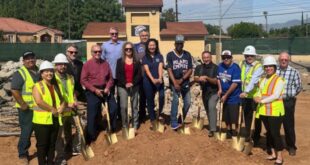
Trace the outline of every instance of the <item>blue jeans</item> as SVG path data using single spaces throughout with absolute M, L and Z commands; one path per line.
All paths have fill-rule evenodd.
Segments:
M 151 122 L 152 120 L 153 122 L 156 118 L 155 109 L 154 111 L 155 105 L 154 100 L 156 99 L 155 96 L 156 92 L 159 92 L 159 112 L 160 115 L 163 109 L 165 96 L 164 93 L 164 85 L 162 84 L 158 86 L 156 86 L 151 82 L 147 79 L 144 78 L 143 81 L 143 85 L 145 94 L 147 101 L 147 107 Z
M 28 150 L 31 144 L 30 138 L 33 131 L 33 126 L 32 121 L 33 115 L 33 111 L 28 109 L 29 110 L 22 110 L 18 108 L 19 122 L 21 130 L 21 134 L 18 143 L 18 149 L 19 157 L 28 157 L 29 155 Z
M 173 98 L 171 108 L 171 117 L 170 115 L 171 122 L 171 126 L 172 128 L 176 128 L 178 125 L 178 120 L 177 116 L 178 112 L 178 107 L 179 103 L 178 99 L 180 96 L 181 95 L 183 99 L 183 103 L 184 103 L 182 108 L 183 116 L 183 120 L 184 120 L 190 107 L 191 99 L 190 89 L 188 88 L 185 89 L 183 88 L 182 87 L 180 91 L 176 91 L 174 87 L 175 86 L 171 86 L 172 91 L 173 95 Z

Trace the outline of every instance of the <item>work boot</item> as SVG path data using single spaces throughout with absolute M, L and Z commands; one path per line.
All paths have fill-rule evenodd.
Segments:
M 296 149 L 292 148 L 290 148 L 289 151 L 289 155 L 291 156 L 295 156 L 296 154 Z
M 231 139 L 232 138 L 232 134 L 233 134 L 232 130 L 228 130 L 226 131 L 227 137 L 226 135 L 227 139 Z
M 208 136 L 209 138 L 210 136 L 210 138 L 214 136 L 214 131 L 209 131 Z

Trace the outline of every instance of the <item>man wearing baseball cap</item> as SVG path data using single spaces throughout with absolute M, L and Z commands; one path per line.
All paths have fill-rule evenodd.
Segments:
M 167 65 L 171 88 L 173 93 L 173 97 L 171 109 L 171 128 L 175 130 L 178 129 L 179 125 L 177 117 L 178 109 L 178 98 L 182 96 L 184 104 L 183 109 L 182 107 L 183 113 L 183 119 L 185 119 L 187 113 L 190 107 L 191 100 L 190 89 L 190 80 L 189 80 L 192 73 L 192 58 L 191 54 L 187 51 L 183 50 L 184 42 L 184 36 L 182 35 L 176 35 L 175 44 L 175 49 L 167 54 Z
M 237 127 L 238 121 L 239 108 L 240 100 L 239 96 L 241 92 L 241 76 L 240 78 L 241 71 L 239 67 L 236 63 L 233 62 L 233 57 L 231 51 L 227 50 L 224 50 L 221 55 L 222 61 L 223 62 L 219 64 L 218 71 L 218 90 L 219 88 L 218 94 L 222 103 L 223 103 L 223 120 L 225 121 L 227 128 L 227 138 L 231 138 L 233 134 L 235 134 L 232 129 L 232 124 L 236 125 Z
M 34 53 L 30 51 L 25 51 L 22 55 L 23 66 L 17 71 L 13 75 L 11 85 L 11 91 L 13 96 L 16 101 L 15 105 L 18 111 L 19 120 L 19 124 L 21 129 L 21 132 L 18 144 L 18 150 L 20 161 L 20 163 L 24 164 L 28 164 L 29 158 L 29 154 L 28 150 L 31 144 L 30 140 L 33 129 L 32 121 L 33 113 L 33 103 L 34 103 L 32 95 L 32 89 L 35 83 L 39 78 L 38 68 L 36 65 L 36 57 Z

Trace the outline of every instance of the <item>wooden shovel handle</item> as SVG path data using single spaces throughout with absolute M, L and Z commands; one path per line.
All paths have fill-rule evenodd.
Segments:
M 249 137 L 251 137 L 253 132 L 254 132 L 255 119 L 256 111 L 253 111 L 252 119 L 251 124 L 250 132 Z

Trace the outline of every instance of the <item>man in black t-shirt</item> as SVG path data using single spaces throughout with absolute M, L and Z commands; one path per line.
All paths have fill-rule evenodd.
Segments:
M 184 36 L 182 35 L 178 35 L 176 36 L 175 45 L 175 49 L 167 54 L 167 63 L 168 73 L 170 81 L 170 85 L 173 93 L 173 98 L 171 108 L 171 128 L 175 130 L 178 129 L 179 125 L 177 116 L 178 112 L 178 98 L 182 96 L 184 104 L 183 109 L 182 107 L 183 113 L 183 120 L 184 120 L 188 111 L 190 107 L 191 100 L 190 89 L 190 77 L 192 73 L 192 58 L 191 54 L 187 51 L 183 50 L 184 42 Z
M 218 92 L 217 79 L 217 65 L 212 62 L 212 57 L 210 52 L 208 51 L 204 51 L 201 56 L 202 60 L 202 64 L 197 66 L 195 69 L 194 76 L 194 81 L 200 84 L 202 91 L 202 98 L 205 109 L 208 117 L 209 123 L 209 132 L 208 136 L 213 138 L 214 133 L 216 130 L 217 115 L 216 106 L 218 99 L 217 90 Z

